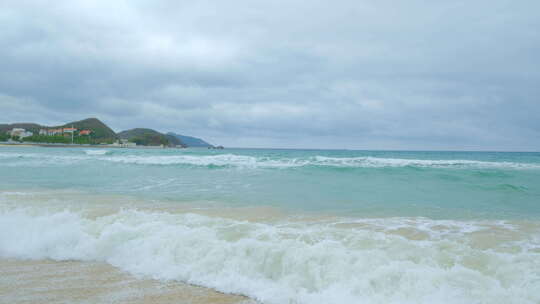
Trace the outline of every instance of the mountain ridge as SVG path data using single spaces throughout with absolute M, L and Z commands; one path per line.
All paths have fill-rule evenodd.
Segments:
M 155 130 L 147 128 L 135 128 L 131 129 L 122 131 L 117 134 L 119 138 L 124 139 L 137 144 L 137 145 L 154 146 L 164 145 L 165 146 L 186 146 L 180 140 L 175 137 L 165 134 L 159 132 Z
M 207 142 L 200 138 L 189 136 L 179 134 L 172 132 L 168 132 L 167 135 L 172 136 L 179 139 L 181 141 L 187 146 L 190 147 L 205 147 L 205 148 L 209 147 L 213 147 L 213 145 Z
M 14 128 L 21 128 L 32 132 L 36 135 L 42 129 L 50 129 L 69 128 L 73 127 L 79 130 L 92 130 L 90 142 L 97 143 L 111 143 L 116 140 L 123 139 L 131 141 L 141 145 L 155 145 L 192 147 L 215 147 L 201 138 L 178 134 L 173 132 L 162 133 L 149 128 L 135 128 L 121 131 L 117 133 L 102 121 L 94 117 L 88 118 L 59 125 L 49 126 L 31 122 L 27 122 L 6 124 L 0 124 L 0 133 L 4 134 L 8 131 Z

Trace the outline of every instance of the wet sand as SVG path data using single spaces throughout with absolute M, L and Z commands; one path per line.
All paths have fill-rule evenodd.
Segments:
M 124 303 L 132 304 L 163 303 L 200 304 L 212 303 L 219 304 L 255 304 L 256 302 L 242 296 L 225 294 L 209 289 L 175 282 L 166 282 L 145 278 L 136 278 L 105 263 L 91 262 L 39 260 L 0 259 L 0 294 L 2 298 L 1 302 L 13 304 L 34 303 Z

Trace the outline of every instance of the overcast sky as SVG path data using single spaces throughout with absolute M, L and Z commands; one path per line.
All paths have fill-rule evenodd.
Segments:
M 53 125 L 95 116 L 117 131 L 139 126 L 201 137 L 215 144 L 243 147 L 494 150 L 540 150 L 540 0 L 395 1 L 373 0 L 331 1 L 306 0 L 238 1 L 110 1 L 44 1 L 2 0 L 0 4 L 0 122 L 34 122 Z

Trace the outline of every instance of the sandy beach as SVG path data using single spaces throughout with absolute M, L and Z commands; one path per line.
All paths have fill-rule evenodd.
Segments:
M 3 303 L 21 304 L 26 303 L 107 303 L 152 304 L 171 303 L 198 304 L 212 303 L 217 304 L 239 304 L 256 303 L 244 297 L 220 293 L 207 288 L 193 286 L 176 282 L 166 282 L 145 278 L 137 278 L 104 263 L 71 261 L 34 260 L 0 259 L 0 291 Z
M 0 143 L 0 147 L 35 147 L 38 145 L 28 144 L 15 144 L 17 145 L 12 144 Z
M 5 143 L 0 143 L 0 147 L 37 147 L 70 148 L 106 148 L 108 149 L 110 148 L 125 149 L 129 147 L 125 147 L 118 145 L 97 145 L 75 144 L 63 144 L 41 143 L 33 143 L 29 142 L 17 143 L 11 143 L 3 142 Z M 154 146 L 133 146 L 128 148 L 136 149 L 163 149 L 162 147 Z

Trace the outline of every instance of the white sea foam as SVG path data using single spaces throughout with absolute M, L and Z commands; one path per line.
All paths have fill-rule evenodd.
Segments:
M 243 155 L 227 154 L 221 154 L 217 155 L 179 155 L 157 156 L 152 156 L 130 155 L 103 158 L 108 161 L 133 164 L 154 165 L 182 165 L 205 166 L 226 166 L 239 167 L 262 168 L 278 168 L 295 167 L 308 165 L 310 161 L 306 159 L 284 158 L 279 158 L 275 159 L 266 157 L 256 157 Z
M 85 153 L 88 155 L 104 155 L 110 153 L 110 151 L 106 150 L 85 150 Z
M 0 153 L 0 158 L 5 161 L 0 164 L 0 166 L 15 167 L 24 166 L 35 167 L 39 167 L 51 165 L 57 166 L 68 165 L 80 162 L 89 160 L 89 156 L 63 155 L 54 154 L 34 153 Z
M 538 235 L 538 225 L 532 231 L 520 233 L 510 231 L 497 223 L 438 221 L 411 218 L 294 222 L 285 220 L 275 223 L 259 223 L 189 214 L 175 214 L 126 209 L 105 216 L 87 218 L 80 213 L 69 211 L 53 211 L 36 207 L 16 208 L 0 207 L 0 256 L 37 259 L 104 261 L 134 274 L 150 276 L 159 279 L 171 279 L 214 288 L 223 292 L 245 294 L 264 303 L 508 303 L 532 304 L 540 302 L 540 253 L 527 249 L 540 247 L 530 235 Z M 426 236 L 417 240 L 398 230 L 405 228 L 423 232 Z M 492 235 L 488 247 L 482 243 L 482 233 L 490 233 L 491 229 L 503 231 Z M 510 234 L 513 246 L 519 242 L 529 245 L 513 249 L 505 245 Z M 493 246 L 493 239 L 499 242 Z
M 384 158 L 372 157 L 359 157 L 343 158 L 315 156 L 313 164 L 318 165 L 345 167 L 421 167 L 454 168 L 490 168 L 527 169 L 540 168 L 540 165 L 527 163 L 503 162 L 476 161 L 474 160 L 435 160 L 413 159 Z
M 243 155 L 227 154 L 221 154 L 219 155 L 202 156 L 186 155 L 156 156 L 150 156 L 130 155 L 109 157 L 104 159 L 108 161 L 125 163 L 149 165 L 172 165 L 217 166 L 250 167 L 248 168 L 286 168 L 312 166 L 328 167 L 357 168 L 409 167 L 459 168 L 511 169 L 540 169 L 540 165 L 529 163 L 501 162 L 497 162 L 466 160 L 433 160 L 411 159 L 382 158 L 372 157 L 328 157 L 320 156 L 301 158 L 282 158 L 256 157 Z
M 33 194 L 29 192 L 11 191 L 0 191 L 0 196 L 26 196 L 31 195 Z
M 188 155 L 184 154 L 170 155 L 142 154 L 122 154 L 116 155 L 107 150 L 85 150 L 85 155 L 63 155 L 36 153 L 0 153 L 0 159 L 8 160 L 1 165 L 6 166 L 38 166 L 52 164 L 59 165 L 80 162 L 86 162 L 94 160 L 128 164 L 147 165 L 182 165 L 250 168 L 291 168 L 312 166 L 316 167 L 361 168 L 410 167 L 433 168 L 466 169 L 510 169 L 514 170 L 531 169 L 540 169 L 540 164 L 530 163 L 484 161 L 455 159 L 443 160 L 412 159 L 396 158 L 366 157 L 329 157 L 323 156 L 301 157 L 296 158 L 253 156 L 234 154 L 200 155 Z

